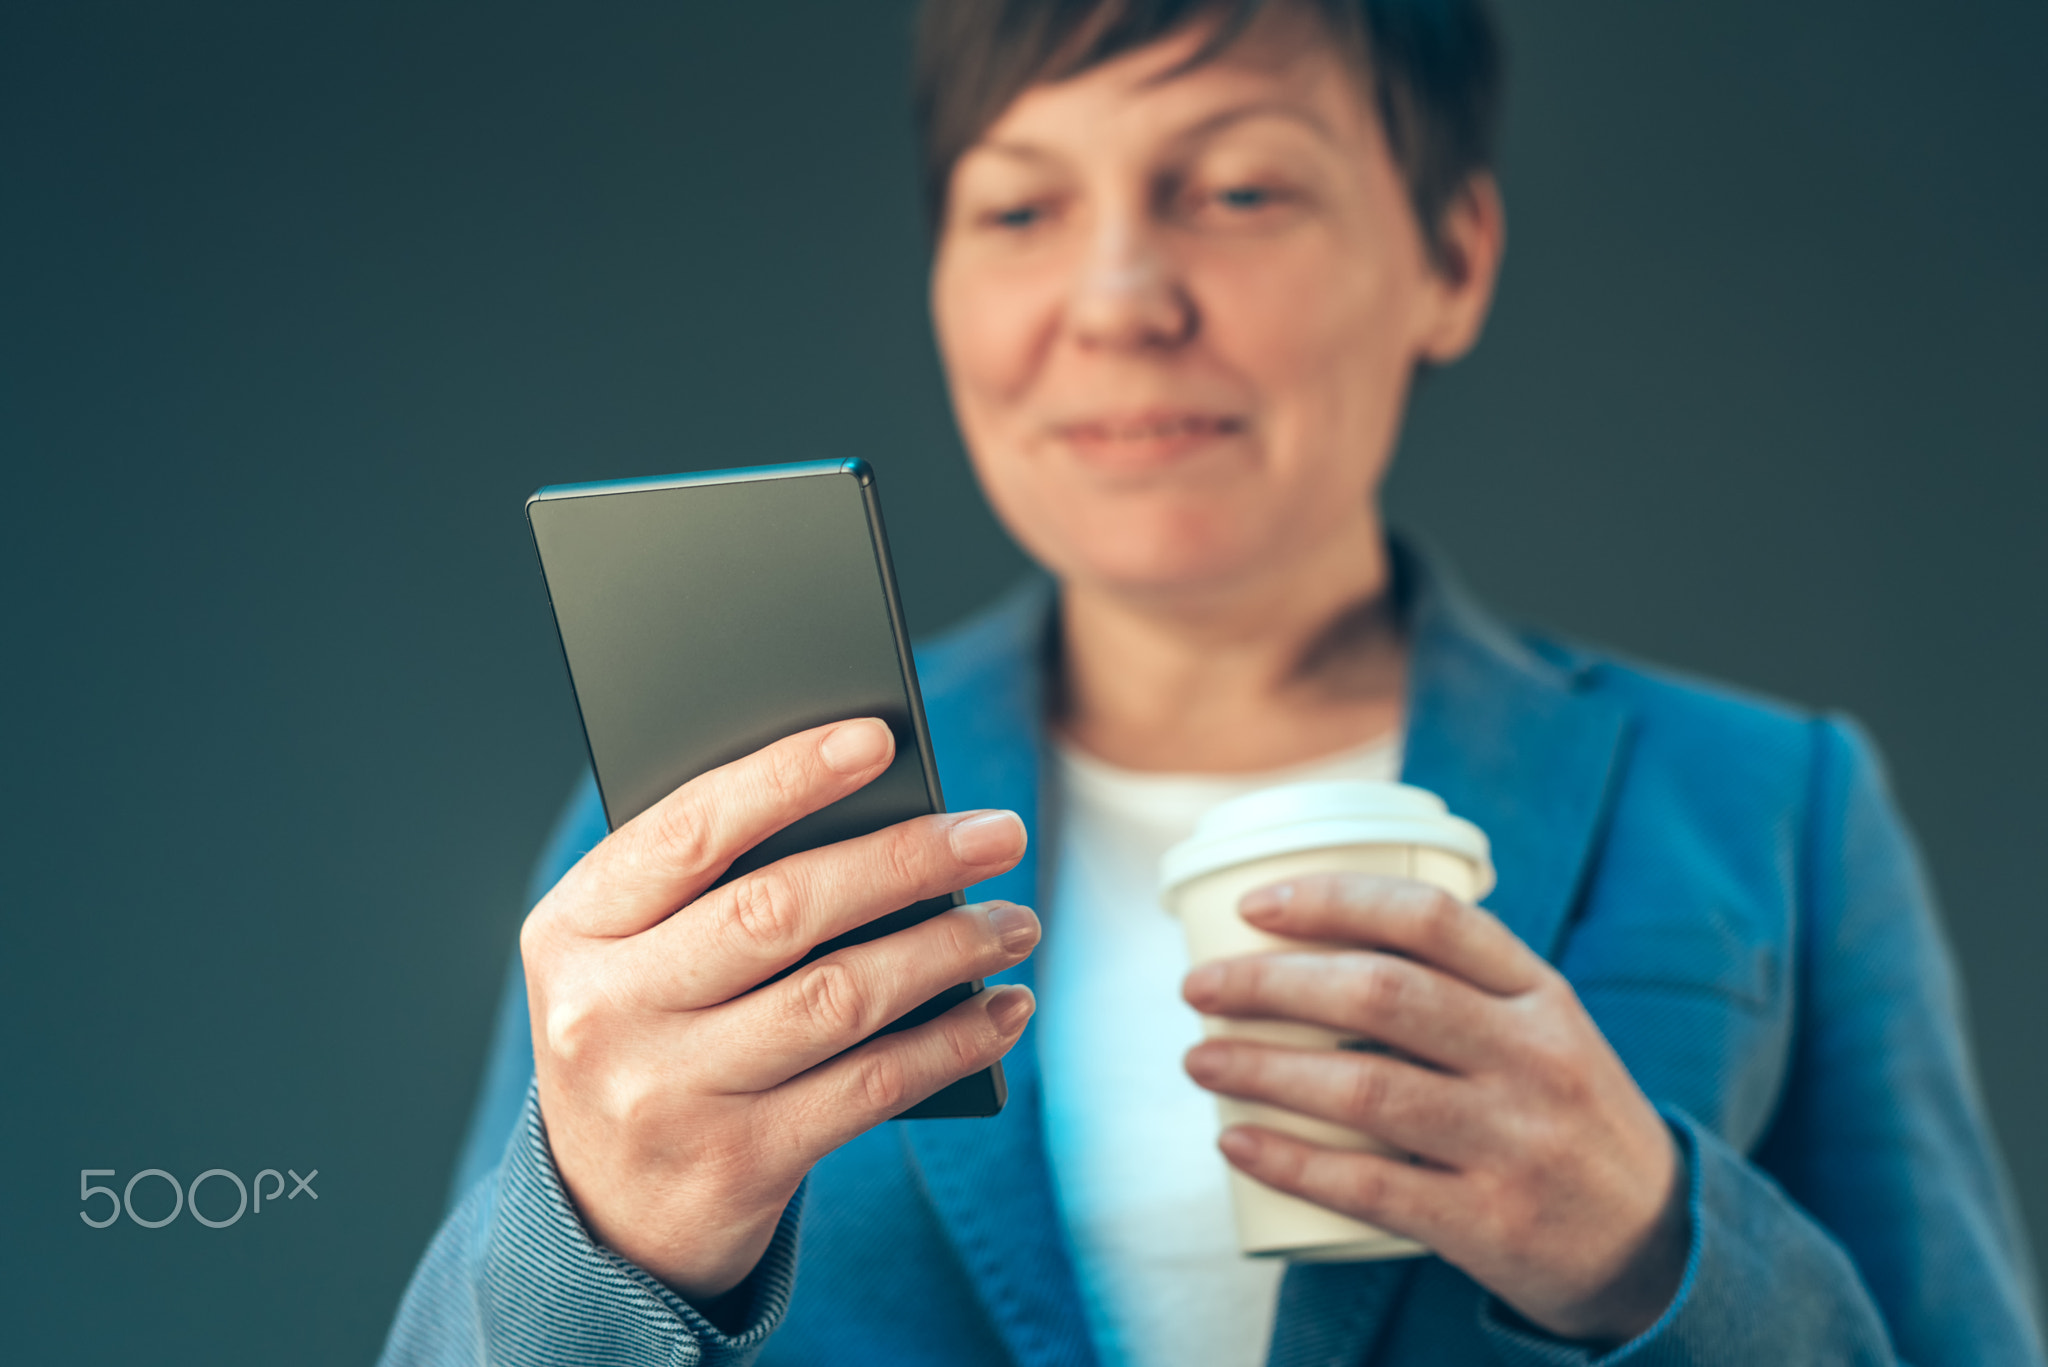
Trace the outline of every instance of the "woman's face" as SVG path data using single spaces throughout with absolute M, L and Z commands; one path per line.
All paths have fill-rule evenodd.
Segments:
M 1202 29 L 1175 35 L 1068 80 L 1028 88 L 956 166 L 936 254 L 931 301 L 953 403 L 978 475 L 999 516 L 1032 554 L 1063 578 L 1139 593 L 1224 586 L 1376 525 L 1372 498 L 1389 458 L 1416 363 L 1454 359 L 1477 338 L 1499 250 L 1499 212 L 1488 182 L 1450 214 L 1452 268 L 1434 270 L 1368 94 L 1341 54 L 1292 25 L 1291 32 L 1252 33 L 1214 61 L 1167 78 L 1201 43 Z

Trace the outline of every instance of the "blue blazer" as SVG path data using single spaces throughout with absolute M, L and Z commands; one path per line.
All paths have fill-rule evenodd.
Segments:
M 1687 1165 L 1693 1240 L 1682 1284 L 1668 1313 L 1638 1339 L 1605 1355 L 1535 1332 L 1456 1268 L 1438 1259 L 1291 1267 L 1282 1283 L 1269 1362 L 1277 1367 L 1437 1364 L 2043 1364 L 2029 1259 L 1973 1080 L 1952 968 L 1923 875 L 1868 744 L 1853 727 L 1504 629 L 1412 553 L 1396 547 L 1397 589 L 1411 631 L 1412 663 L 1404 775 L 1489 832 L 1500 878 L 1490 909 L 1562 970 L 1678 1139 Z M 421 1262 L 391 1330 L 386 1363 L 1001 1364 L 1074 1367 L 1094 1361 L 1045 1157 L 1033 1030 L 1007 1057 L 1010 1103 L 997 1119 L 886 1123 L 821 1161 L 788 1211 L 727 1333 L 645 1272 L 590 1241 L 555 1177 L 535 1102 L 524 983 L 514 964 L 452 1212 Z M 1010 808 L 1044 828 L 1042 674 L 1052 595 L 1039 582 L 919 652 L 922 685 L 949 805 Z M 588 784 L 549 845 L 536 888 L 550 886 L 606 829 Z M 1029 861 L 973 892 L 1037 906 L 1042 870 Z M 1005 976 L 1030 983 L 1030 961 Z

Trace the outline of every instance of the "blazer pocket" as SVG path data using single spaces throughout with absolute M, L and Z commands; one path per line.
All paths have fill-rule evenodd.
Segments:
M 1782 956 L 1776 944 L 1758 937 L 1744 919 L 1721 907 L 1710 907 L 1682 917 L 1664 916 L 1608 925 L 1592 918 L 1578 926 L 1558 965 L 1581 994 L 1616 988 L 1649 988 L 1719 995 L 1759 1011 L 1769 1011 L 1781 994 Z

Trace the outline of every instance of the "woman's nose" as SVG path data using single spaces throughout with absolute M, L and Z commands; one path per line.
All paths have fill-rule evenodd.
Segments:
M 1197 324 L 1196 310 L 1168 260 L 1143 235 L 1114 228 L 1101 236 L 1078 276 L 1070 306 L 1070 320 L 1076 339 L 1084 346 L 1118 349 L 1175 348 L 1193 337 Z

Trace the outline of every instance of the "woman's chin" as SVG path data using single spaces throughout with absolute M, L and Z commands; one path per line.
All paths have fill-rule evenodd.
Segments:
M 1167 598 L 1224 591 L 1253 574 L 1259 557 L 1239 541 L 1211 538 L 1131 536 L 1119 539 L 1084 541 L 1087 551 L 1064 566 L 1053 567 L 1063 580 L 1084 587 L 1121 596 Z
M 1300 520 L 1283 518 L 1267 490 L 1237 487 L 1225 491 L 1151 490 L 1106 496 L 1094 488 L 1040 488 L 1021 491 L 1026 496 L 993 499 L 1004 522 L 1050 571 L 1076 587 L 1143 596 L 1223 591 L 1269 572 L 1288 538 L 1284 524 Z M 1296 530 L 1313 535 L 1327 529 L 1302 527 Z

